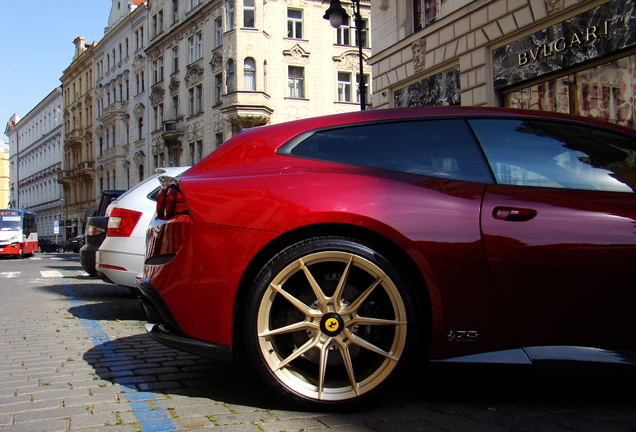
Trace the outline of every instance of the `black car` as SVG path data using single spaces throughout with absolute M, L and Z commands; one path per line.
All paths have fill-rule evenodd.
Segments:
M 93 210 L 92 214 L 86 216 L 85 238 L 84 236 L 85 244 L 79 251 L 81 267 L 91 276 L 96 276 L 96 253 L 106 236 L 106 231 L 108 218 L 104 216 L 108 205 L 119 197 L 126 190 L 103 190 L 100 202 L 97 208 Z
M 64 252 L 64 246 L 58 244 L 50 240 L 46 239 L 40 239 L 38 242 L 38 251 L 41 252 Z
M 85 238 L 84 234 L 81 234 L 67 241 L 64 247 L 65 252 L 66 251 L 73 251 L 74 253 L 78 253 L 80 249 L 85 243 Z

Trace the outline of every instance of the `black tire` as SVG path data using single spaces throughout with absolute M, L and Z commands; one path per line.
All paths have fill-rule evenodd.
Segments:
M 248 354 L 259 376 L 282 398 L 307 407 L 321 409 L 352 405 L 377 392 L 399 377 L 412 361 L 421 341 L 421 315 L 411 284 L 398 267 L 377 249 L 352 239 L 340 237 L 316 237 L 294 244 L 272 258 L 257 277 L 247 300 L 244 328 Z

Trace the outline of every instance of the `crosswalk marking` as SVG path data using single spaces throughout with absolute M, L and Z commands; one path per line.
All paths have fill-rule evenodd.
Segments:
M 40 274 L 43 276 L 41 277 L 48 278 L 63 277 L 63 275 L 60 271 L 56 270 L 52 270 L 48 271 L 40 271 Z
M 66 277 L 85 276 L 89 275 L 83 270 L 78 270 L 68 271 L 64 273 L 60 271 L 56 270 L 50 270 L 48 271 L 41 271 L 39 272 L 42 278 L 61 278 Z M 11 271 L 9 272 L 0 272 L 0 278 L 21 278 L 21 271 Z

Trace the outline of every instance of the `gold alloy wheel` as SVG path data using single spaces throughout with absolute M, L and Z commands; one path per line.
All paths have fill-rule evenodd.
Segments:
M 324 401 L 341 401 L 358 397 L 372 390 L 386 380 L 396 366 L 406 345 L 407 322 L 405 305 L 397 286 L 385 272 L 374 263 L 358 255 L 340 251 L 323 251 L 309 254 L 295 260 L 274 275 L 261 298 L 256 318 L 258 342 L 261 354 L 272 374 L 288 389 L 309 399 Z

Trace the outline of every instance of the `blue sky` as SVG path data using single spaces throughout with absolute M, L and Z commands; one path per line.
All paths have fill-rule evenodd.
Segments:
M 85 36 L 87 42 L 100 41 L 104 34 L 104 28 L 107 27 L 112 1 L 106 0 L 0 0 L 0 39 L 3 45 L 2 61 L 0 63 L 0 138 L 9 141 L 3 133 L 7 122 L 14 113 L 18 113 L 23 117 L 59 85 L 63 70 L 70 65 L 74 52 L 73 40 L 78 36 Z

